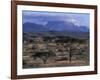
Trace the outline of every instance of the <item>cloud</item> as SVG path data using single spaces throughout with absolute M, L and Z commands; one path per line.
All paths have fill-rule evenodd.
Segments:
M 39 24 L 46 25 L 48 21 L 61 21 L 70 22 L 74 24 L 74 25 L 81 26 L 85 26 L 89 27 L 89 14 L 84 14 L 80 13 L 82 14 L 78 13 L 70 13 L 62 12 L 64 13 L 60 12 L 53 12 L 39 11 L 25 11 L 25 10 L 21 13 L 23 13 L 23 22 L 33 22 Z
M 61 16 L 63 17 L 66 16 L 66 14 L 61 12 L 53 12 L 41 11 L 28 11 L 24 10 L 23 13 L 23 15 L 28 16 L 34 16 L 32 17 L 41 16 L 51 16 L 49 17 L 58 16 L 58 17 Z M 64 15 L 61 15 L 62 14 Z
M 71 19 L 67 19 L 66 21 L 72 23 L 77 26 L 80 27 L 80 21 L 77 20 L 73 18 L 69 18 Z

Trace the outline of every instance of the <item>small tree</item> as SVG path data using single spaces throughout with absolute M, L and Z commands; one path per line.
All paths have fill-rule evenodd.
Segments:
M 56 54 L 50 51 L 51 52 L 37 52 L 33 55 L 31 56 L 35 59 L 38 58 L 42 59 L 42 60 L 45 65 L 49 57 L 55 57 L 56 55 Z
M 69 59 L 70 63 L 72 60 L 73 52 L 74 54 L 77 48 L 80 44 L 78 44 L 75 46 L 74 47 L 73 43 L 68 43 L 67 46 L 67 50 L 69 54 Z

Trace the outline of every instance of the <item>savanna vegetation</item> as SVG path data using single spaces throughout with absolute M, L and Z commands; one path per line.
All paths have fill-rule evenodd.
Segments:
M 55 67 L 72 66 L 82 66 L 89 65 L 89 38 L 76 38 L 68 36 L 52 36 L 54 37 L 46 36 L 38 36 L 30 35 L 26 33 L 24 33 L 23 40 L 23 68 L 34 68 L 51 67 Z

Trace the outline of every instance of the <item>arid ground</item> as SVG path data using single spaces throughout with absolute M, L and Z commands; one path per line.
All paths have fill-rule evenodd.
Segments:
M 30 33 L 23 33 L 23 68 L 35 68 L 52 67 L 59 67 L 76 66 L 84 66 L 89 65 L 89 38 L 80 38 L 76 37 L 62 36 L 34 36 L 34 33 L 28 34 Z

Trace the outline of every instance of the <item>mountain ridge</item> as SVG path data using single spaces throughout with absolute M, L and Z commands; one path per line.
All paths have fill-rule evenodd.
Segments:
M 89 29 L 85 26 L 77 26 L 72 23 L 61 21 L 49 21 L 45 26 L 43 25 L 38 24 L 34 23 L 27 22 L 23 24 L 23 32 L 39 32 L 52 31 L 62 31 L 75 32 L 89 32 Z

